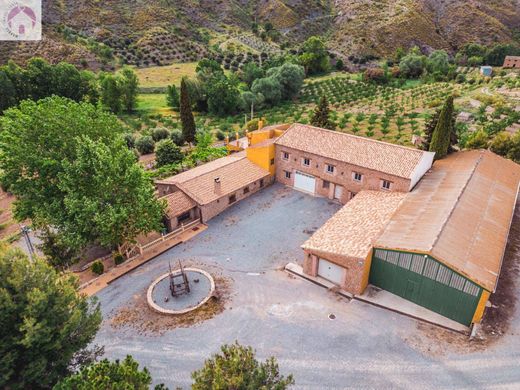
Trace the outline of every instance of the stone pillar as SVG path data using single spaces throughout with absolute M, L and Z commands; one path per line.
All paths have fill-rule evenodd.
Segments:
M 305 257 L 303 267 L 303 272 L 311 276 L 317 276 L 318 272 L 318 257 L 310 253 L 305 252 Z

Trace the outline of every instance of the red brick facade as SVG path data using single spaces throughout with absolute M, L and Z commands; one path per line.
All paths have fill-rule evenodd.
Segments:
M 229 207 L 253 194 L 272 183 L 272 179 L 270 175 L 266 175 L 266 177 L 256 181 L 232 193 L 227 194 L 212 202 L 204 205 L 200 205 L 201 215 L 202 222 L 206 222 L 219 214 Z M 232 199 L 233 195 L 235 199 Z
M 305 255 L 304 259 L 303 268 L 304 273 L 314 277 L 318 276 L 318 269 L 320 258 L 332 262 L 346 269 L 342 277 L 342 282 L 339 287 L 352 294 L 362 294 L 366 286 L 366 284 L 363 277 L 366 266 L 366 259 L 351 258 L 329 253 L 320 253 L 316 251 L 312 253 L 305 251 Z
M 289 186 L 294 186 L 294 181 L 295 171 L 299 171 L 316 177 L 316 185 L 315 194 L 333 199 L 341 192 L 338 200 L 343 204 L 348 202 L 352 196 L 363 190 L 384 190 L 404 192 L 408 192 L 410 187 L 410 179 L 398 177 L 347 163 L 334 160 L 325 157 L 303 152 L 299 150 L 276 145 L 275 155 L 276 165 L 276 180 L 279 182 Z M 383 181 L 390 182 L 390 189 L 384 189 L 383 187 Z M 307 167 L 302 163 L 304 158 L 310 159 L 309 164 Z M 332 173 L 327 172 L 329 164 L 334 167 Z M 361 174 L 361 180 L 355 180 L 355 174 Z M 341 191 L 336 191 L 336 186 L 342 186 Z M 289 154 L 287 159 L 284 157 L 284 152 Z M 288 178 L 286 172 L 290 172 Z

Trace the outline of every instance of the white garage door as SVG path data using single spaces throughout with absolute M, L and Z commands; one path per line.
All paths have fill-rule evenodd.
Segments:
M 345 270 L 344 268 L 323 259 L 319 259 L 318 270 L 318 276 L 322 277 L 338 285 L 341 285 L 343 277 Z
M 310 175 L 300 172 L 296 171 L 295 174 L 294 187 L 299 190 L 307 192 L 313 194 L 315 193 L 316 180 L 314 176 Z

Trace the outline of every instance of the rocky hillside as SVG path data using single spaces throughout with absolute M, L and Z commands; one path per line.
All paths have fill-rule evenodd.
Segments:
M 281 33 L 281 40 L 295 45 L 311 35 L 324 35 L 333 51 L 346 56 L 383 56 L 393 53 L 396 48 L 417 45 L 424 49 L 441 48 L 453 50 L 469 42 L 512 42 L 515 31 L 520 31 L 520 0 L 155 0 L 44 0 L 44 38 L 43 42 L 19 44 L 0 42 L 0 63 L 12 59 L 21 64 L 34 55 L 42 56 L 54 62 L 63 60 L 94 69 L 109 68 L 125 63 L 141 66 L 161 65 L 176 62 L 194 61 L 206 55 L 212 45 L 238 41 L 243 50 L 259 53 L 266 44 L 252 35 L 251 26 L 254 21 L 261 23 L 268 21 Z
M 469 42 L 478 42 L 488 44 L 499 42 L 512 42 L 515 30 L 520 32 L 520 0 L 335 0 L 335 8 L 336 16 L 331 34 L 330 45 L 339 52 L 357 55 L 370 55 L 383 56 L 393 53 L 397 47 L 407 48 L 416 44 L 426 50 L 437 48 L 454 50 Z

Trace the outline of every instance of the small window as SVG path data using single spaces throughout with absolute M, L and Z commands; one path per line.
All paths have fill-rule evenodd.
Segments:
M 250 192 L 250 190 L 248 186 L 244 188 L 243 193 L 246 194 Z
M 302 165 L 306 166 L 310 166 L 310 159 L 308 158 L 303 158 L 302 161 Z
M 353 199 L 357 194 L 358 193 L 352 192 L 350 192 L 350 199 Z
M 230 196 L 229 197 L 229 204 L 231 204 L 235 202 L 236 202 L 236 195 L 234 194 Z
M 326 172 L 330 174 L 333 174 L 335 170 L 335 167 L 333 165 L 327 164 L 326 165 Z
M 178 223 L 181 223 L 190 219 L 191 217 L 190 211 L 186 211 L 188 212 L 183 213 L 177 217 Z
M 285 160 L 289 160 L 290 156 L 288 152 L 282 152 L 282 159 Z
M 287 171 L 283 171 L 285 172 L 285 177 L 286 179 L 290 179 L 291 177 L 291 172 Z
M 264 185 L 264 179 L 260 179 L 259 184 L 259 185 L 261 189 Z
M 381 180 L 381 188 L 383 189 L 390 190 L 391 186 L 391 182 L 387 180 Z
M 363 177 L 363 175 L 362 174 L 357 172 L 353 172 L 353 180 L 359 182 L 361 182 Z
M 270 160 L 270 164 L 271 166 L 275 164 L 275 159 L 274 158 Z
M 325 181 L 325 179 L 322 183 L 322 187 L 325 189 L 331 188 L 330 187 L 330 183 L 329 181 Z

